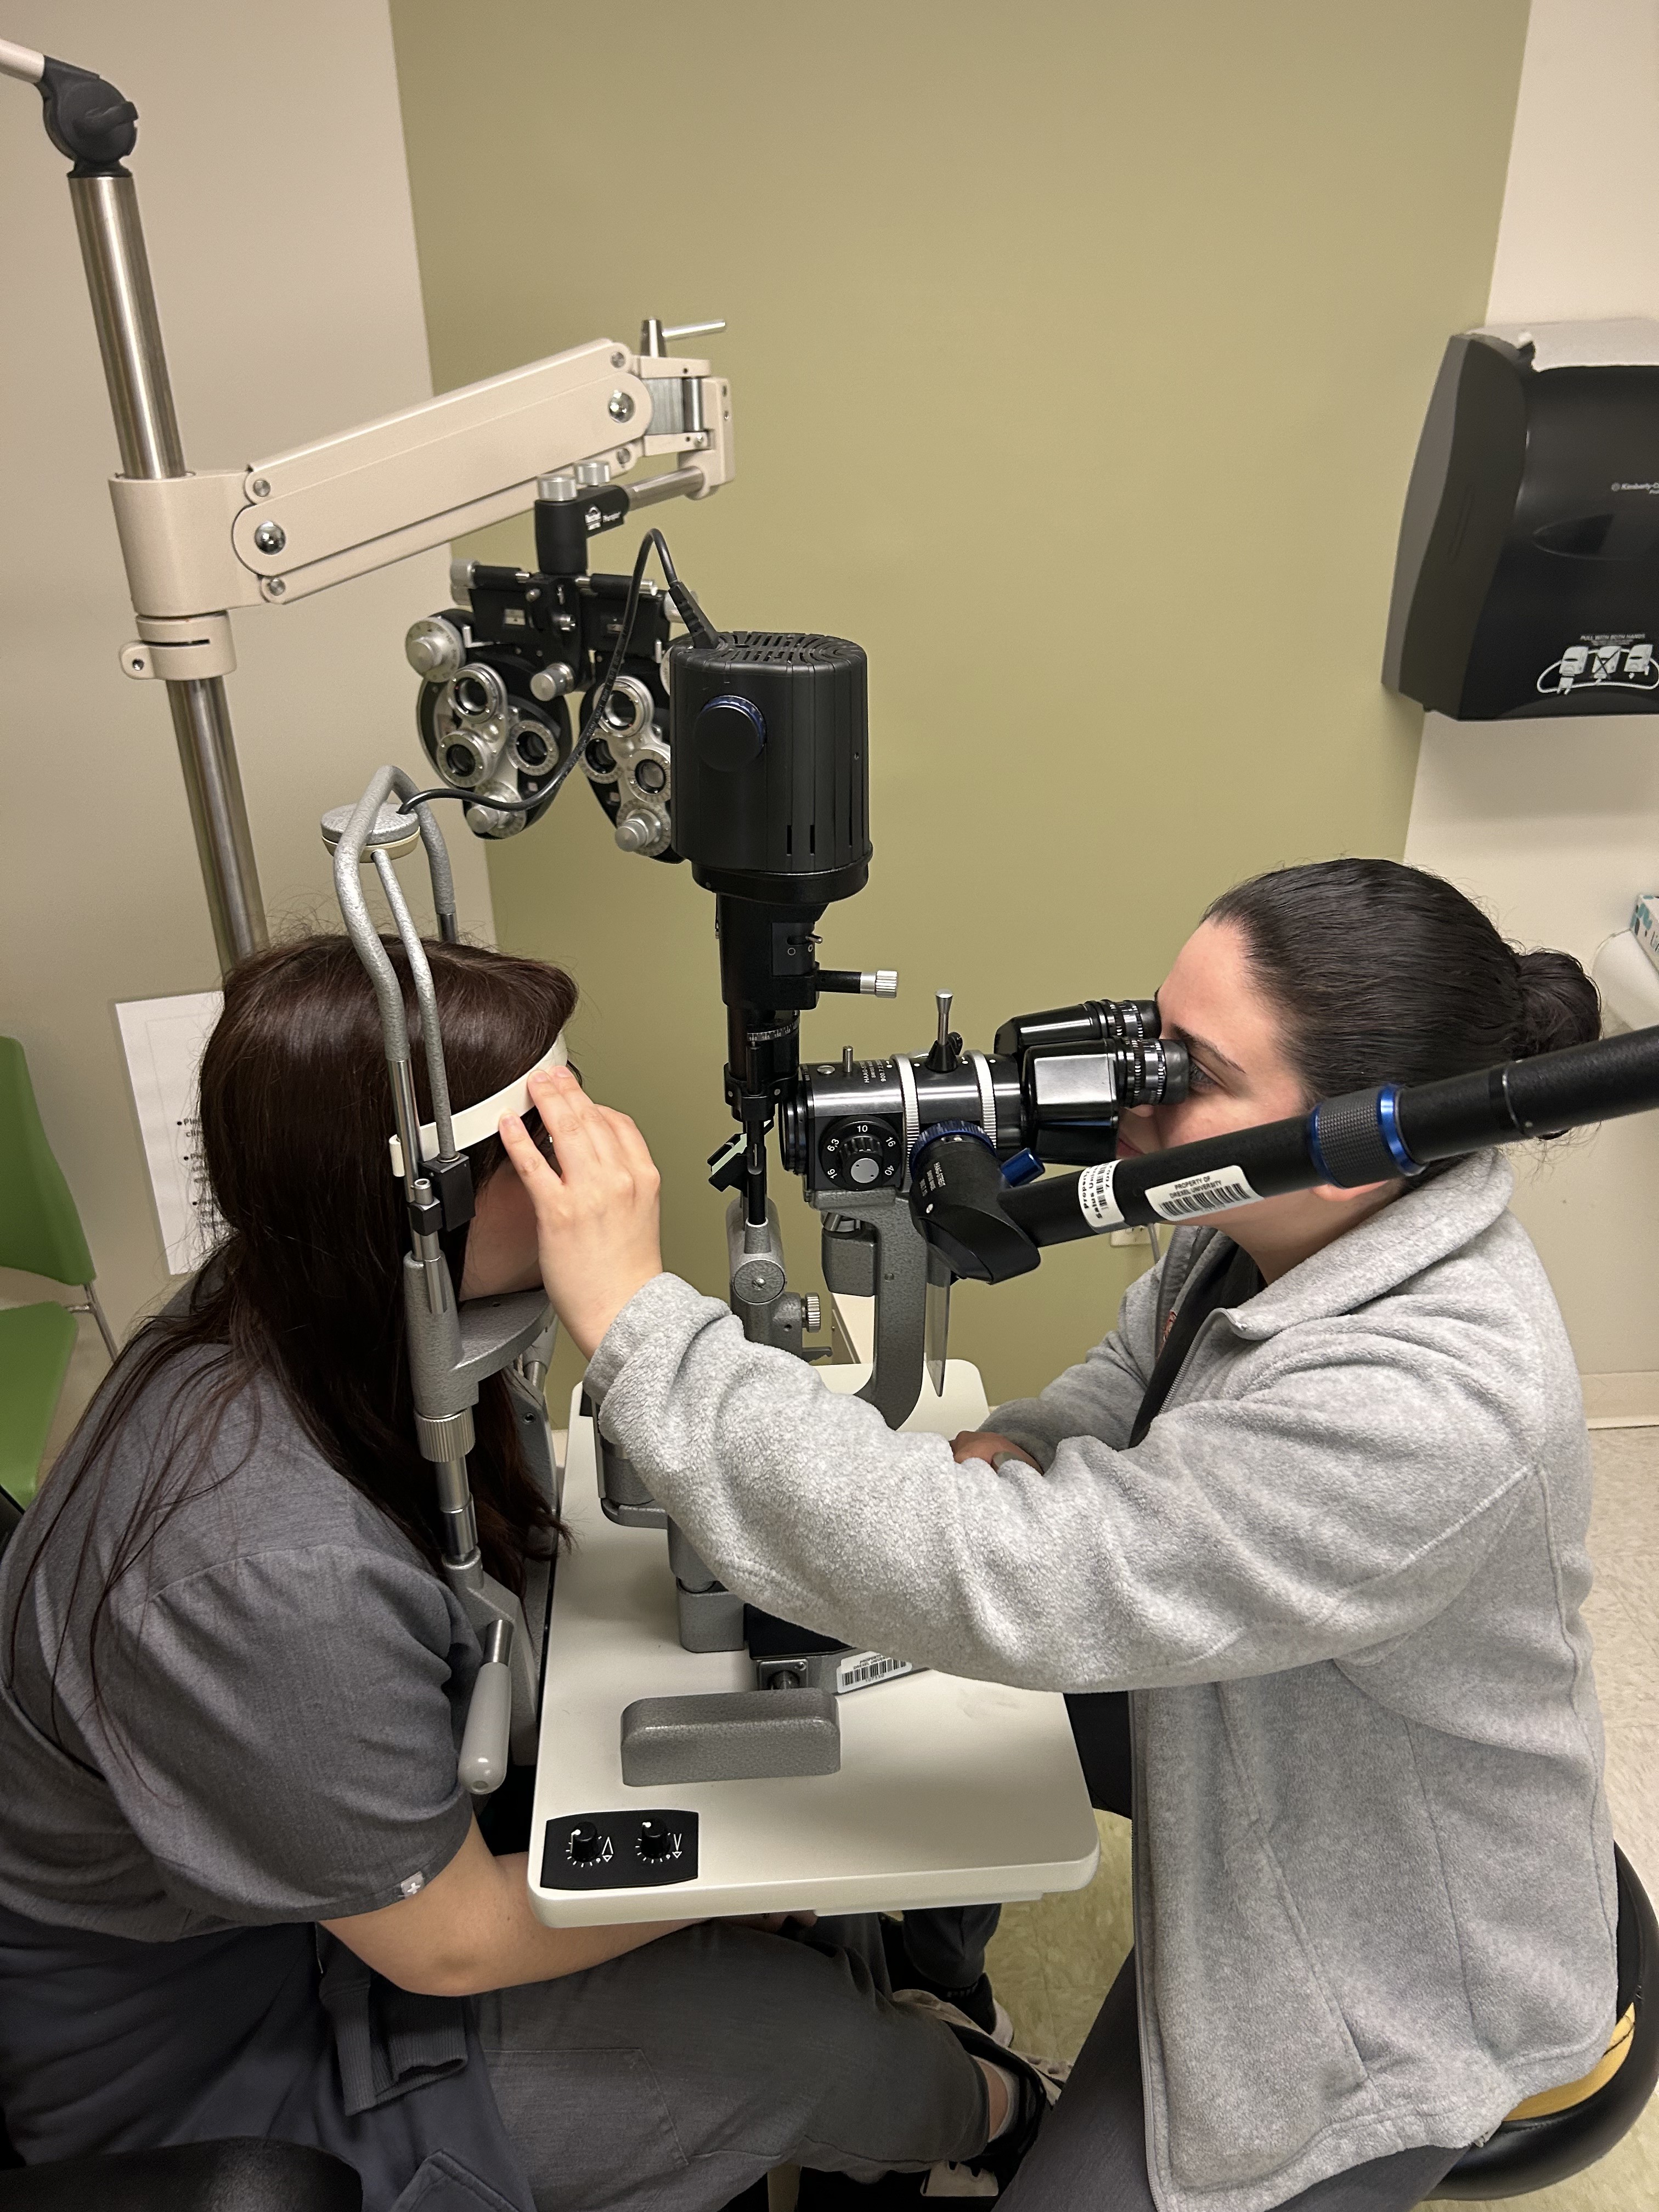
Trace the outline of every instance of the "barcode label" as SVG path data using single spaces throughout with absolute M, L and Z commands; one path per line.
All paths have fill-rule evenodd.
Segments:
M 848 1656 L 838 1663 L 836 1690 L 838 1695 L 869 1686 L 876 1682 L 908 1674 L 914 1670 L 912 1662 L 894 1659 L 875 1652 L 861 1652 Z
M 1077 1203 L 1091 1230 L 1097 1233 L 1122 1225 L 1124 1217 L 1113 1200 L 1112 1188 L 1113 1176 L 1119 1163 L 1115 1161 L 1089 1166 L 1079 1175 L 1077 1186 Z
M 1163 1219 L 1174 1220 L 1221 1210 L 1233 1206 L 1260 1201 L 1261 1194 L 1255 1191 L 1241 1168 L 1229 1167 L 1216 1171 L 1192 1176 L 1148 1188 L 1145 1194 L 1146 1201 Z

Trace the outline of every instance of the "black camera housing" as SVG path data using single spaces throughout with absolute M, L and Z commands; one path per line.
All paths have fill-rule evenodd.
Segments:
M 700 884 L 717 893 L 785 908 L 823 907 L 864 887 L 872 849 L 869 835 L 866 661 L 862 648 L 845 640 L 817 635 L 744 630 L 705 646 L 682 640 L 669 653 L 675 846 Z

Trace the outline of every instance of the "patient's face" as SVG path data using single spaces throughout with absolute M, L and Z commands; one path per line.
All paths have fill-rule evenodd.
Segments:
M 477 1196 L 475 1216 L 470 1230 L 459 1295 L 465 1299 L 536 1287 L 540 1282 L 535 1212 L 525 1186 L 509 1164 L 501 1165 L 489 1179 Z

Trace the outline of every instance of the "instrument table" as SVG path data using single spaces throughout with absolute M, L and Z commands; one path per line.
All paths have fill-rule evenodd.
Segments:
M 531 1845 L 532 1909 L 546 1924 L 574 1926 L 804 1910 L 827 1914 L 1024 1899 L 1087 1884 L 1098 1862 L 1097 1834 L 1062 1698 L 927 1671 L 878 1683 L 841 1697 L 842 1769 L 836 1776 L 628 1787 L 620 1775 L 620 1715 L 635 1698 L 752 1688 L 753 1668 L 745 1651 L 689 1654 L 678 1644 L 675 1597 L 663 1531 L 613 1525 L 599 1506 L 593 1429 L 572 1402 L 562 1510 L 574 1540 L 558 1560 L 550 1624 Z M 541 1886 L 547 1822 L 587 1814 L 646 1814 L 661 1808 L 698 1815 L 698 1869 L 695 1879 L 664 1885 L 580 1891 Z

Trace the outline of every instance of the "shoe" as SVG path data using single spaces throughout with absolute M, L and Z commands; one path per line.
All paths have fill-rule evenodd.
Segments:
M 1001 2185 L 994 2173 L 969 2165 L 942 2162 L 933 2167 L 923 2180 L 921 2194 L 924 2198 L 995 2199 L 1001 2192 Z
M 997 2042 L 965 2011 L 924 1990 L 896 1990 L 894 2002 L 949 2027 L 969 2054 L 998 2065 L 1014 2076 L 1019 2085 L 1020 2106 L 1005 2129 L 973 2160 L 958 2162 L 942 2161 L 931 2169 L 921 2186 L 923 2197 L 994 2197 L 1006 2186 L 1034 2143 L 1043 2117 L 1059 2098 L 1070 2065 L 1032 2057 Z

